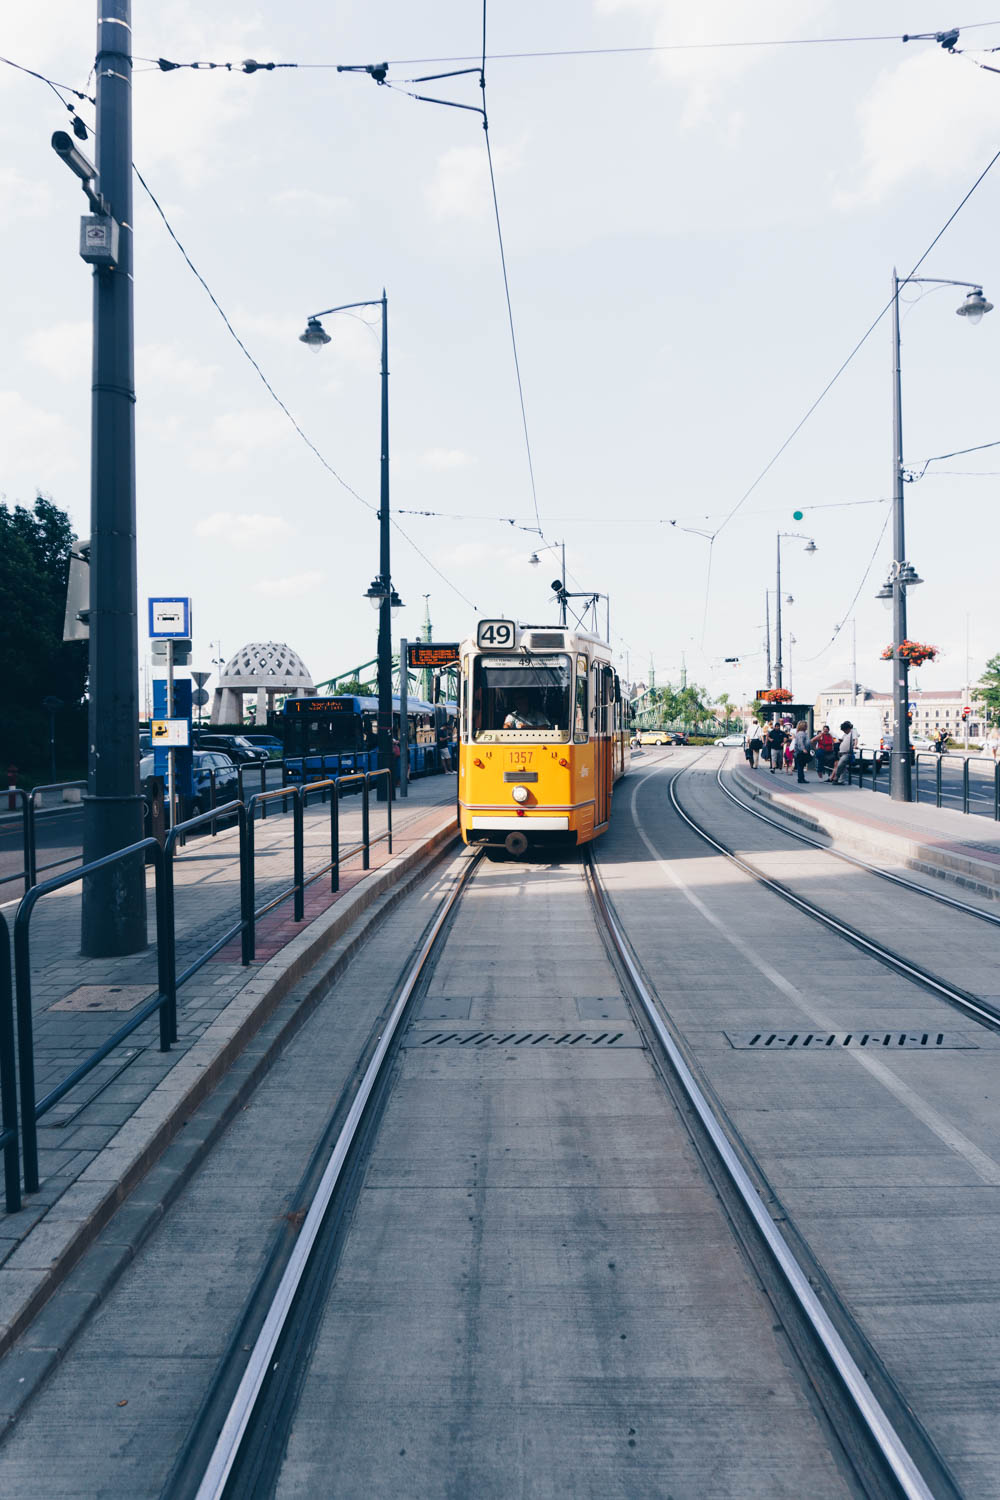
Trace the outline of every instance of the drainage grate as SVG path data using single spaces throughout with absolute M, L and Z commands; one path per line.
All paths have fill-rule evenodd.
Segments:
M 960 1034 L 929 1031 L 920 1032 L 877 1030 L 840 1033 L 793 1031 L 771 1031 L 763 1029 L 753 1032 L 736 1034 L 724 1032 L 731 1046 L 738 1049 L 771 1050 L 808 1049 L 816 1051 L 835 1050 L 850 1047 L 891 1051 L 903 1049 L 914 1050 L 976 1049 L 978 1045 Z
M 642 1042 L 636 1032 L 604 1031 L 597 1033 L 578 1031 L 543 1031 L 516 1029 L 489 1031 L 410 1031 L 404 1039 L 403 1046 L 408 1048 L 461 1047 L 471 1050 L 498 1047 L 519 1047 L 526 1052 L 536 1048 L 562 1047 L 583 1050 L 590 1047 L 642 1048 Z

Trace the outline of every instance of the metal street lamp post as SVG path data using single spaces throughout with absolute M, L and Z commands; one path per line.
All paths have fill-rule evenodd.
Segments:
M 974 327 L 993 306 L 984 298 L 980 284 L 950 279 L 911 277 L 900 279 L 893 267 L 892 280 L 892 344 L 893 366 L 892 406 L 892 516 L 893 560 L 890 577 L 877 596 L 887 602 L 891 599 L 893 615 L 893 709 L 892 730 L 893 746 L 890 759 L 890 794 L 893 800 L 912 801 L 908 707 L 908 660 L 900 654 L 900 646 L 907 639 L 906 588 L 922 582 L 913 565 L 906 561 L 903 487 L 907 477 L 903 464 L 899 311 L 899 288 L 908 284 L 945 285 L 969 288 L 967 298 L 955 311 Z
M 379 523 L 380 527 L 380 549 L 379 574 L 369 587 L 366 595 L 379 612 L 377 659 L 378 710 L 377 717 L 377 740 L 380 767 L 393 769 L 392 722 L 392 611 L 403 606 L 391 583 L 390 548 L 388 374 L 387 298 L 384 288 L 380 298 L 332 307 L 310 316 L 299 340 L 316 352 L 331 341 L 319 321 L 322 317 L 357 308 L 377 306 L 381 309 L 381 434 Z M 378 800 L 385 800 L 389 791 L 380 781 L 378 789 Z
M 781 542 L 783 538 L 804 540 L 807 544 L 803 551 L 810 555 L 816 552 L 817 548 L 814 540 L 797 533 L 779 533 L 777 535 L 776 599 L 776 640 L 775 685 L 779 689 L 783 687 L 782 632 L 781 607 L 782 603 L 781 592 Z

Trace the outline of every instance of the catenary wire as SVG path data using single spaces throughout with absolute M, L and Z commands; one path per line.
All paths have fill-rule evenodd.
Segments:
M 869 576 L 888 526 L 892 513 L 888 513 L 885 517 L 874 548 L 861 580 L 849 605 L 843 615 L 840 622 L 835 628 L 830 641 L 818 652 L 812 656 L 799 659 L 802 664 L 815 661 L 829 650 L 836 640 L 847 621 L 850 617 L 858 598 Z
M 571 48 L 489 54 L 432 57 L 388 59 L 388 66 L 416 66 L 494 61 L 525 60 L 571 57 L 637 55 L 675 52 L 749 49 L 763 49 L 777 47 L 840 45 L 903 41 L 903 33 L 893 33 L 807 38 L 802 37 L 647 44 L 617 47 Z M 335 70 L 344 65 L 330 62 L 254 62 L 248 67 L 246 62 L 200 62 L 176 63 L 164 58 L 141 57 L 134 60 L 152 65 L 159 71 L 173 71 L 180 68 L 253 72 L 287 68 L 306 70 Z M 965 31 L 999 25 L 1000 21 L 985 21 L 961 26 L 956 30 Z
M 843 362 L 775 453 L 727 515 L 714 534 L 719 534 L 739 510 L 788 447 L 863 346 L 892 305 L 893 300 L 891 296 Z M 994 155 L 902 281 L 909 280 L 915 274 L 993 167 L 1000 157 L 1000 149 Z

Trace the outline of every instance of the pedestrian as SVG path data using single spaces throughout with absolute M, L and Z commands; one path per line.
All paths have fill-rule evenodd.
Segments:
M 770 763 L 770 770 L 772 775 L 780 768 L 782 760 L 782 753 L 786 738 L 784 730 L 776 720 L 770 727 L 765 738 L 766 753 Z
M 880 769 L 882 764 L 887 764 L 891 765 L 891 759 L 894 742 L 894 737 L 891 729 L 887 729 L 881 737 L 878 763 Z
M 794 762 L 798 784 L 804 784 L 808 781 L 804 774 L 804 770 L 810 758 L 807 721 L 799 721 L 796 726 L 794 734 L 793 744 Z
M 831 768 L 833 762 L 836 743 L 828 725 L 824 724 L 819 732 L 813 739 L 811 743 L 815 752 L 817 779 L 821 781 Z
M 995 763 L 1000 759 L 1000 726 L 994 725 L 990 732 L 987 741 L 987 748 Z
M 752 769 L 758 769 L 761 752 L 764 747 L 763 730 L 759 724 L 754 722 L 750 729 L 748 741 L 749 759 Z M 998 743 L 1000 743 L 1000 731 L 998 731 Z
M 934 748 L 938 755 L 942 755 L 946 749 L 949 736 L 946 728 L 942 726 L 937 731 L 934 742 Z
M 838 754 L 835 768 L 829 779 L 829 784 L 841 784 L 843 770 L 852 762 L 853 753 L 857 740 L 851 721 L 845 721 L 840 726 L 841 736 L 838 747 Z
M 789 727 L 785 727 L 785 744 L 783 748 L 783 759 L 785 771 L 790 775 L 794 770 L 794 754 L 793 741 L 794 731 Z

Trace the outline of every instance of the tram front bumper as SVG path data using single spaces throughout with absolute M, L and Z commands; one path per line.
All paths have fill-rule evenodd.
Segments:
M 474 814 L 469 816 L 468 825 L 471 830 L 484 830 L 503 831 L 520 830 L 527 835 L 538 831 L 569 831 L 569 815 L 543 816 L 525 816 L 490 814 L 486 815 Z

